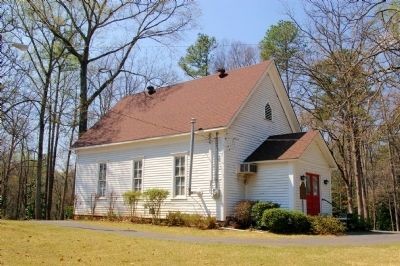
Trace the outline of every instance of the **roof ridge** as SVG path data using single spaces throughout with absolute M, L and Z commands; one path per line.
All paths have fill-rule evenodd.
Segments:
M 159 91 L 161 90 L 163 91 L 171 89 L 175 89 L 174 88 L 179 85 L 189 84 L 187 83 L 195 82 L 201 79 L 206 79 L 214 77 L 220 74 L 214 73 L 209 75 L 195 78 L 183 81 L 179 81 L 176 83 L 156 88 L 158 92 Z M 248 66 L 244 66 L 226 71 L 225 73 L 229 75 L 229 72 L 236 72 L 244 70 L 248 70 L 264 64 L 267 65 L 273 60 L 266 60 L 259 63 L 252 65 Z M 121 101 L 126 98 L 130 97 L 134 97 L 141 93 L 146 91 L 143 91 L 145 90 L 132 94 L 124 96 L 120 101 Z

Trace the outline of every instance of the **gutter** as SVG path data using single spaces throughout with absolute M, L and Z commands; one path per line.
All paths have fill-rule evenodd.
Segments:
M 75 151 L 84 150 L 88 150 L 101 148 L 105 148 L 132 144 L 149 142 L 154 141 L 163 140 L 172 138 L 176 138 L 186 136 L 191 134 L 189 131 L 188 133 L 184 133 L 180 134 L 170 135 L 155 137 L 141 139 L 125 141 L 121 142 L 109 143 L 105 144 L 95 145 L 80 147 L 71 147 L 70 149 Z M 206 129 L 200 131 L 205 133 L 218 131 L 225 130 L 228 128 L 226 127 L 217 127 L 219 128 Z

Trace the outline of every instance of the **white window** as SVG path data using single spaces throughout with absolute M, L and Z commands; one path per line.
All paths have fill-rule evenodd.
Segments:
M 174 195 L 177 196 L 184 196 L 185 194 L 185 156 L 175 156 L 174 159 Z
M 265 106 L 265 119 L 268 120 L 272 121 L 272 111 L 271 107 L 269 103 L 268 102 Z
M 106 174 L 107 168 L 106 163 L 100 163 L 99 166 L 99 170 L 98 175 L 99 173 L 98 180 L 98 194 L 100 197 L 104 197 L 106 194 Z
M 133 190 L 136 191 L 140 191 L 142 190 L 142 186 L 143 168 L 143 160 L 135 160 L 133 163 Z

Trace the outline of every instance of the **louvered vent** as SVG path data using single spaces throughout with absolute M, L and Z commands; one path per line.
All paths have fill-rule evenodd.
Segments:
M 265 107 L 265 118 L 266 120 L 270 120 L 271 122 L 272 118 L 272 111 L 270 106 L 268 102 Z

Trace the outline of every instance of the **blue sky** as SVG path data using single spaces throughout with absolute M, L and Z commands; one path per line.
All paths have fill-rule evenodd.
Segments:
M 201 11 L 201 16 L 196 20 L 197 27 L 186 33 L 177 50 L 174 54 L 171 60 L 176 63 L 178 73 L 181 79 L 187 79 L 177 65 L 179 58 L 185 54 L 187 47 L 196 41 L 198 33 L 203 33 L 215 37 L 218 42 L 225 39 L 231 41 L 241 41 L 242 43 L 256 45 L 262 40 L 268 27 L 276 23 L 280 20 L 288 19 L 286 13 L 289 8 L 297 17 L 301 18 L 302 11 L 301 0 L 249 0 L 245 1 L 221 0 L 199 0 L 198 5 Z
M 295 15 L 297 19 L 302 19 L 302 7 L 301 0 L 249 0 L 245 1 L 223 0 L 198 0 L 197 3 L 201 12 L 200 16 L 196 18 L 196 27 L 183 33 L 181 41 L 172 43 L 166 46 L 162 46 L 149 42 L 144 42 L 141 50 L 145 56 L 150 53 L 153 57 L 150 60 L 164 63 L 178 74 L 177 81 L 181 81 L 189 79 L 180 68 L 178 64 L 179 59 L 185 55 L 187 47 L 195 43 L 198 33 L 203 33 L 214 37 L 219 41 L 225 40 L 232 41 L 239 41 L 245 44 L 258 45 L 271 25 L 275 24 L 280 20 L 288 20 L 286 13 L 289 8 Z
M 287 19 L 285 13 L 288 8 L 292 9 L 295 13 L 300 15 L 301 11 L 301 2 L 298 0 L 251 0 L 243 1 L 221 0 L 200 0 L 198 2 L 202 15 L 198 20 L 198 28 L 193 30 L 185 43 L 192 44 L 196 39 L 197 33 L 200 32 L 216 37 L 218 41 L 223 39 L 234 40 L 238 40 L 244 43 L 253 44 L 258 44 L 265 34 L 268 27 L 283 19 Z

